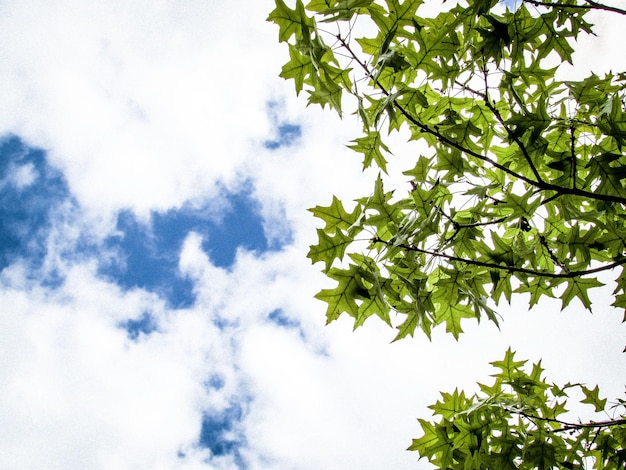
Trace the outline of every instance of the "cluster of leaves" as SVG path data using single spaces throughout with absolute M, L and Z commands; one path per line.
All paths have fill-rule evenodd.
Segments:
M 324 224 L 308 254 L 336 284 L 316 295 L 327 304 L 328 323 L 347 313 L 357 328 L 373 315 L 398 329 L 396 339 L 412 336 L 417 329 L 430 337 L 433 328 L 442 325 L 457 339 L 465 318 L 486 319 L 498 323 L 497 304 L 518 294 L 527 294 L 531 308 L 544 297 L 559 297 L 563 309 L 575 298 L 591 311 L 590 289 L 602 286 L 596 275 L 605 270 L 615 277 L 614 307 L 626 308 L 626 72 L 566 81 L 558 78 L 561 68 L 573 63 L 574 43 L 580 36 L 594 33 L 587 19 L 589 11 L 626 16 L 626 10 L 589 0 L 459 0 L 435 9 L 422 0 L 294 0 L 294 8 L 279 0 L 268 19 L 279 26 L 279 40 L 288 44 L 290 58 L 280 75 L 295 82 L 296 93 L 307 92 L 309 103 L 327 106 L 341 114 L 349 102 L 364 131 L 349 147 L 363 156 L 363 168 L 379 169 L 373 191 L 349 207 L 334 196 L 330 205 L 310 209 Z M 420 420 L 425 434 L 410 446 L 442 469 L 623 468 L 626 461 L 626 424 L 621 400 L 609 420 L 574 424 L 561 420 L 569 393 L 578 392 L 598 413 L 607 407 L 597 391 L 580 384 L 548 385 L 542 378 L 539 363 L 527 374 L 509 349 L 492 386 L 480 385 L 481 393 L 469 398 L 462 392 L 442 393 L 443 400 L 432 407 L 440 422 Z M 407 136 L 417 155 L 400 175 L 388 174 L 390 134 Z M 402 188 L 386 189 L 390 178 Z
M 543 371 L 540 363 L 534 364 L 529 372 L 524 369 L 525 361 L 516 361 L 512 351 L 508 349 L 503 360 L 491 364 L 499 370 L 492 385 L 479 384 L 480 393 L 468 398 L 463 392 L 441 393 L 442 399 L 430 407 L 441 420 L 435 422 L 419 419 L 425 435 L 414 440 L 410 448 L 442 469 L 569 469 L 588 468 L 622 470 L 626 463 L 626 418 L 614 418 L 618 411 L 624 411 L 626 402 L 620 401 L 607 410 L 607 400 L 599 397 L 598 387 L 591 389 L 582 384 L 567 384 L 561 387 L 546 382 L 541 376 Z M 567 397 L 576 390 L 582 397 L 579 403 L 592 406 L 594 413 L 606 413 L 599 420 L 582 423 L 571 423 L 562 420 L 561 416 L 567 412 Z
M 364 169 L 374 165 L 386 174 L 390 151 L 384 141 L 388 133 L 402 130 L 422 153 L 402 176 L 406 182 L 403 190 L 385 191 L 382 178 L 377 179 L 373 193 L 358 200 L 349 213 L 338 200 L 312 211 L 326 223 L 308 257 L 324 264 L 325 274 L 338 282 L 335 288 L 322 291 L 318 297 L 328 303 L 327 317 L 330 322 L 343 313 L 353 316 L 356 327 L 373 314 L 388 322 L 392 311 L 400 314 L 397 339 L 421 330 L 430 336 L 431 329 L 441 323 L 457 338 L 464 318 L 499 320 L 493 309 L 503 298 L 510 302 L 513 293 L 529 293 L 531 307 L 544 296 L 560 298 L 563 309 L 575 298 L 591 310 L 590 289 L 602 285 L 595 273 L 618 268 L 614 306 L 626 307 L 626 211 L 626 155 L 625 73 L 589 77 L 579 81 L 560 81 L 555 77 L 560 66 L 572 62 L 572 41 L 593 31 L 585 16 L 597 3 L 562 0 L 548 3 L 518 0 L 514 11 L 495 0 L 470 0 L 430 16 L 420 14 L 424 0 L 311 0 L 306 6 L 298 0 L 293 10 L 280 0 L 269 18 L 280 27 L 279 40 L 289 43 L 289 59 L 280 76 L 294 80 L 297 92 L 306 91 L 310 101 L 340 111 L 349 100 L 363 125 L 363 134 L 349 146 L 363 156 Z M 358 30 L 375 31 L 375 35 L 356 37 Z

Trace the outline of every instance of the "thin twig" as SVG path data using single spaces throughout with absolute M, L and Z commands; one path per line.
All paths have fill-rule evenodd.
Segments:
M 570 127 L 570 149 L 572 166 L 571 170 L 572 184 L 572 188 L 575 189 L 577 188 L 577 165 L 575 147 L 576 142 L 575 133 L 575 128 L 573 124 Z
M 608 11 L 620 14 L 626 15 L 626 10 L 608 5 L 601 4 L 592 0 L 585 0 L 587 4 L 585 5 L 569 5 L 557 3 L 547 2 L 536 0 L 521 0 L 525 3 L 528 3 L 536 6 L 540 6 L 560 9 L 581 10 L 589 10 L 591 9 Z
M 533 421 L 536 420 L 547 422 L 556 423 L 563 427 L 551 431 L 553 432 L 560 432 L 590 428 L 594 429 L 607 427 L 618 426 L 626 424 L 626 419 L 623 418 L 612 420 L 584 423 L 571 423 L 556 419 L 557 418 L 550 418 L 533 415 L 523 411 L 511 410 L 514 414 L 518 414 L 527 418 Z
M 510 139 L 516 144 L 521 151 L 533 174 L 538 183 L 545 184 L 531 158 L 526 147 L 521 140 L 506 124 L 501 114 L 490 101 L 487 92 L 483 93 L 473 89 L 456 81 L 455 83 L 465 90 L 482 98 L 486 106 L 493 114 L 496 118 L 498 122 L 502 125 Z

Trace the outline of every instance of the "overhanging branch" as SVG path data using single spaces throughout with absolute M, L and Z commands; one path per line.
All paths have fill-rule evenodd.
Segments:
M 420 253 L 435 257 L 463 263 L 470 265 L 505 271 L 512 273 L 520 273 L 532 276 L 556 279 L 570 279 L 598 273 L 604 271 L 610 270 L 616 267 L 626 264 L 626 258 L 615 262 L 587 270 L 560 272 L 556 273 L 547 271 L 542 271 L 515 266 L 499 264 L 460 257 L 441 252 L 424 249 L 411 245 L 393 243 L 383 240 L 378 237 L 375 237 L 371 240 L 375 243 L 381 243 L 387 246 L 399 247 L 406 250 Z
M 512 413 L 520 415 L 532 421 L 540 421 L 554 423 L 562 426 L 550 432 L 562 432 L 579 430 L 584 429 L 597 429 L 616 426 L 626 425 L 626 419 L 622 418 L 611 420 L 583 423 L 571 423 L 556 419 L 557 418 L 550 418 L 538 416 L 526 412 L 515 410 L 511 410 Z

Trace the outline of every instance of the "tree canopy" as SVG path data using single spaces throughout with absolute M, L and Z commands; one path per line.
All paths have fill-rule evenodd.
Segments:
M 308 255 L 336 285 L 317 294 L 327 305 L 328 323 L 345 314 L 354 318 L 355 329 L 374 315 L 397 330 L 396 340 L 421 331 L 430 337 L 432 329 L 441 325 L 457 339 L 467 318 L 500 322 L 497 306 L 525 293 L 531 308 L 545 297 L 559 298 L 563 309 L 575 300 L 591 311 L 590 290 L 603 286 L 598 273 L 612 273 L 616 285 L 613 306 L 626 309 L 626 148 L 625 72 L 593 74 L 578 80 L 568 79 L 565 69 L 573 63 L 577 38 L 594 34 L 589 12 L 626 18 L 626 10 L 591 0 L 471 0 L 432 2 L 421 0 L 296 0 L 292 7 L 279 0 L 268 18 L 279 26 L 279 41 L 288 43 L 289 58 L 280 75 L 294 81 L 296 93 L 307 93 L 309 103 L 357 114 L 363 130 L 348 146 L 363 157 L 363 168 L 379 169 L 372 192 L 349 205 L 334 196 L 330 205 L 310 209 L 324 223 Z M 505 355 L 505 367 L 493 386 L 481 386 L 484 395 L 467 398 L 463 393 L 443 394 L 444 401 L 433 408 L 442 418 L 438 424 L 421 421 L 425 434 L 410 447 L 443 468 L 579 468 L 590 458 L 596 468 L 618 468 L 626 462 L 626 428 L 617 408 L 608 422 L 574 428 L 558 419 L 564 405 L 559 399 L 576 389 L 583 394 L 582 402 L 605 409 L 596 391 L 582 385 L 548 386 L 538 365 L 526 373 L 510 351 Z M 393 150 L 389 144 L 392 133 L 406 138 L 416 158 L 400 175 L 386 175 Z M 389 190 L 386 180 L 403 181 Z

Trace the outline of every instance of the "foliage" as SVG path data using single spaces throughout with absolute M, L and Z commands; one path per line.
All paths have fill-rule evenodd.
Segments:
M 589 11 L 626 18 L 626 10 L 589 0 L 460 0 L 433 5 L 425 0 L 325 0 L 295 1 L 294 9 L 280 0 L 268 18 L 279 26 L 279 40 L 288 44 L 289 58 L 280 75 L 295 82 L 296 93 L 307 92 L 309 104 L 327 105 L 341 115 L 347 105 L 362 123 L 363 133 L 348 146 L 363 157 L 363 169 L 378 169 L 373 191 L 348 208 L 334 196 L 331 205 L 310 209 L 324 224 L 308 255 L 314 263 L 319 262 L 335 287 L 323 290 L 316 296 L 327 304 L 328 323 L 347 313 L 357 328 L 373 315 L 397 329 L 396 340 L 413 335 L 418 329 L 430 337 L 432 329 L 441 325 L 458 339 L 465 319 L 486 319 L 498 324 L 497 305 L 525 293 L 531 307 L 545 297 L 557 297 L 565 309 L 574 299 L 591 311 L 589 291 L 603 285 L 596 275 L 610 272 L 615 280 L 614 307 L 626 308 L 626 121 L 625 100 L 626 72 L 591 75 L 581 80 L 563 80 L 564 68 L 573 63 L 574 44 L 581 36 L 593 34 Z M 571 458 L 556 460 L 558 465 L 577 462 L 578 445 L 586 446 L 590 438 L 608 431 L 592 427 L 579 430 L 583 437 L 578 444 L 566 437 L 555 437 L 556 415 L 548 417 L 546 389 L 557 399 L 554 389 L 533 384 L 540 398 L 529 404 L 519 391 L 502 395 L 498 390 L 509 380 L 502 376 L 489 397 L 500 405 L 480 406 L 458 393 L 458 416 L 445 415 L 452 428 L 439 428 L 439 446 L 451 438 L 448 458 L 418 443 L 412 446 L 447 468 L 461 449 L 453 444 L 480 418 L 489 422 L 487 431 L 497 433 L 484 441 L 492 444 L 505 425 L 515 418 L 520 440 L 510 446 L 528 445 L 536 440 L 559 448 L 564 441 Z M 399 138 L 408 140 L 416 155 L 400 175 L 391 171 L 391 142 Z M 540 418 L 534 420 L 516 411 L 527 406 Z M 527 457 L 515 456 L 510 460 L 512 466 Z
M 574 8 L 575 0 L 563 0 L 546 9 L 532 6 L 538 2 L 523 2 L 513 11 L 492 0 L 474 0 L 429 17 L 418 15 L 424 1 L 311 0 L 306 7 L 298 0 L 294 10 L 280 0 L 269 18 L 280 26 L 279 40 L 288 42 L 290 60 L 280 75 L 294 80 L 297 93 L 306 90 L 309 102 L 327 105 L 341 112 L 344 93 L 354 96 L 355 112 L 363 123 L 363 134 L 349 146 L 363 156 L 364 169 L 374 165 L 385 173 L 390 152 L 384 141 L 384 131 L 403 131 L 410 141 L 422 141 L 414 166 L 405 171 L 406 190 L 385 191 L 382 178 L 377 179 L 373 193 L 359 200 L 350 214 L 336 198 L 331 206 L 312 209 L 327 225 L 319 231 L 319 244 L 311 248 L 310 259 L 325 262 L 325 272 L 339 284 L 318 296 L 327 302 L 329 322 L 344 312 L 354 317 L 357 326 L 374 313 L 387 321 L 391 310 L 404 316 L 397 338 L 412 335 L 417 327 L 430 336 L 431 328 L 442 323 L 456 337 L 462 332 L 462 319 L 486 317 L 495 322 L 499 319 L 486 300 L 511 300 L 513 293 L 529 293 L 531 307 L 543 297 L 559 296 L 564 308 L 575 298 L 590 310 L 589 289 L 603 285 L 594 275 L 599 271 L 620 268 L 614 305 L 625 307 L 626 191 L 624 90 L 626 73 L 591 76 L 579 81 L 563 81 L 555 78 L 560 66 L 572 61 L 572 41 L 592 29 L 585 16 L 591 7 Z M 370 21 L 376 34 L 355 38 L 359 24 Z M 333 266 L 348 253 L 351 261 L 348 266 Z M 367 255 L 356 241 L 369 240 Z M 336 35 L 325 31 L 337 27 Z
M 492 363 L 499 370 L 492 385 L 479 384 L 480 392 L 472 397 L 466 397 L 464 392 L 442 393 L 440 401 L 430 407 L 440 418 L 439 422 L 420 421 L 424 434 L 420 439 L 414 439 L 410 449 L 415 450 L 442 469 L 574 469 L 585 468 L 589 465 L 596 469 L 623 469 L 626 463 L 626 419 L 614 417 L 620 409 L 623 413 L 626 402 L 622 400 L 609 409 L 610 414 L 588 423 L 571 423 L 563 420 L 562 415 L 567 413 L 567 396 L 576 391 L 581 395 L 580 404 L 591 405 L 595 414 L 605 412 L 607 400 L 599 397 L 598 387 L 592 389 L 578 383 L 561 386 L 547 383 L 541 376 L 543 371 L 540 363 L 534 364 L 529 372 L 524 369 L 525 361 L 516 361 L 512 351 L 508 349 L 503 360 Z

